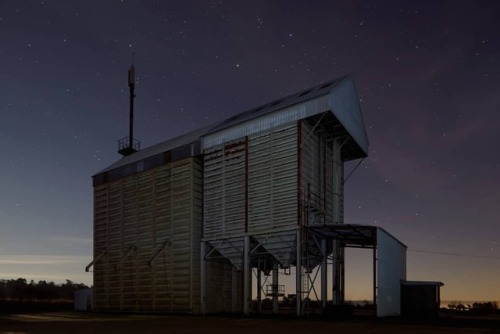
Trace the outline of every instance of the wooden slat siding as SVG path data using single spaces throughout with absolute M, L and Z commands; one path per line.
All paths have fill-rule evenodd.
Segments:
M 94 191 L 96 251 L 106 249 L 108 254 L 107 261 L 100 261 L 95 265 L 96 309 L 148 312 L 155 311 L 190 311 L 199 306 L 199 265 L 192 265 L 199 262 L 201 227 L 201 164 L 193 159 L 189 158 L 140 173 L 96 187 Z M 168 241 L 172 242 L 154 260 L 150 268 L 147 261 Z M 136 251 L 123 258 L 131 247 L 136 247 Z M 120 268 L 116 271 L 115 266 L 122 260 Z
M 190 242 L 191 236 L 191 211 L 192 175 L 191 160 L 187 159 L 173 163 L 172 170 L 172 178 L 173 182 L 172 195 L 172 247 L 171 251 L 172 257 L 172 268 L 174 274 L 172 278 L 172 309 L 178 311 L 185 310 L 189 310 L 190 272 L 190 264 L 191 246 Z
M 248 142 L 248 233 L 256 233 L 268 230 L 295 226 L 297 221 L 296 217 L 297 209 L 296 196 L 297 188 L 297 126 L 295 122 L 273 130 L 249 136 Z
M 134 268 L 129 268 L 130 271 L 135 271 L 134 293 L 136 298 L 135 303 L 135 311 L 147 311 L 152 309 L 152 282 L 152 269 L 148 265 L 148 261 L 155 250 L 154 245 L 155 209 L 155 177 L 154 169 L 138 174 L 138 193 L 137 230 L 137 239 L 136 243 L 138 246 L 136 255 L 134 259 Z
M 123 211 L 122 206 L 123 182 L 113 182 L 109 184 L 108 191 L 108 261 L 106 270 L 108 286 L 107 285 L 108 299 L 108 307 L 120 310 L 123 308 L 122 282 L 119 272 L 115 270 L 114 266 L 117 264 L 122 256 L 122 248 L 123 216 L 122 218 Z
M 108 197 L 108 185 L 104 184 L 94 188 L 94 258 L 107 250 L 107 245 L 108 213 L 107 209 Z M 94 283 L 94 291 L 95 291 L 93 303 L 96 310 L 105 309 L 107 302 L 107 278 L 105 274 L 107 259 L 107 257 L 103 257 L 101 260 L 96 262 L 93 267 Z
M 213 259 L 207 262 L 207 307 L 206 311 L 208 313 L 231 312 L 232 294 L 232 272 L 233 268 L 229 261 L 225 259 Z M 242 277 L 241 272 L 238 275 L 238 285 L 237 292 L 238 296 L 242 295 L 243 290 L 242 287 Z M 241 306 L 243 301 L 239 297 L 238 301 L 238 305 Z
M 171 234 L 171 186 L 172 181 L 171 176 L 171 163 L 155 169 L 155 212 L 156 216 L 155 225 L 155 250 L 159 250 L 169 238 Z M 170 304 L 171 298 L 171 279 L 173 272 L 168 269 L 172 267 L 171 258 L 171 246 L 166 246 L 163 252 L 159 254 L 152 264 L 153 278 L 154 283 L 153 290 L 154 302 L 153 309 L 156 311 L 169 311 L 171 308 Z
M 191 258 L 190 262 L 191 278 L 190 285 L 191 291 L 190 310 L 195 313 L 199 313 L 201 310 L 200 298 L 201 290 L 200 292 L 201 270 L 200 266 L 201 256 L 201 244 L 202 230 L 203 208 L 203 166 L 201 161 L 197 159 L 194 159 L 192 168 L 193 172 L 192 193 L 192 222 L 191 245 Z
M 203 187 L 204 196 L 203 209 L 204 215 L 203 219 L 204 237 L 209 238 L 215 236 L 223 236 L 224 234 L 223 208 L 224 192 L 224 185 L 222 177 L 223 173 L 223 150 L 222 145 L 213 148 L 205 152 L 204 157 L 204 165 L 203 170 L 204 174 Z

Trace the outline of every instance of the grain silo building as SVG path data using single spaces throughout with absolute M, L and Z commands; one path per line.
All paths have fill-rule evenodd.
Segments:
M 346 76 L 239 114 L 212 126 L 198 130 L 130 154 L 93 176 L 94 200 L 94 303 L 95 310 L 122 311 L 211 313 L 216 312 L 240 312 L 247 314 L 260 309 L 263 292 L 273 299 L 273 310 L 277 313 L 277 299 L 284 294 L 284 286 L 279 284 L 279 272 L 293 275 L 297 315 L 302 315 L 305 306 L 303 302 L 312 298 L 314 281 L 310 274 L 320 266 L 321 272 L 317 296 L 325 308 L 329 294 L 334 303 L 343 302 L 343 248 L 351 245 L 374 248 L 374 300 L 399 300 L 399 281 L 406 278 L 405 255 L 406 248 L 381 228 L 344 224 L 343 209 L 344 162 L 367 157 L 368 142 L 353 80 Z M 261 278 L 271 277 L 271 283 L 264 287 Z M 384 247 L 375 254 L 379 240 L 384 240 Z M 377 268 L 380 258 L 386 264 L 384 268 Z M 385 305 L 390 315 L 395 307 Z

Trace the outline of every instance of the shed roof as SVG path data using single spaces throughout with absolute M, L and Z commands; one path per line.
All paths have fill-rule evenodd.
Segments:
M 444 286 L 444 283 L 439 281 L 401 281 L 401 285 L 410 286 Z

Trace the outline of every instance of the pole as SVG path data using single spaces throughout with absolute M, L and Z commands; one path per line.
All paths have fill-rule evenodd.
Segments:
M 243 311 L 245 316 L 250 315 L 249 300 L 250 280 L 249 273 L 250 265 L 249 261 L 250 243 L 250 236 L 246 235 L 244 238 L 244 245 L 243 264 L 244 268 L 243 269 L 243 276 L 244 274 L 243 281 Z
M 206 257 L 206 242 L 202 241 L 200 249 L 201 249 L 201 253 L 200 270 L 200 293 L 201 301 L 200 299 L 201 305 L 201 314 L 204 315 L 206 314 Z
M 302 244 L 301 231 L 302 227 L 297 228 L 296 243 L 296 312 L 297 316 L 302 316 Z
M 326 313 L 327 303 L 327 270 L 328 270 L 327 265 L 327 241 L 324 237 L 321 241 L 321 250 L 323 258 L 322 257 L 321 268 L 321 294 L 322 310 L 324 314 Z
M 232 274 L 231 297 L 231 311 L 232 313 L 236 313 L 237 311 L 237 272 L 236 268 L 233 267 L 232 270 Z
M 134 92 L 135 88 L 135 69 L 133 63 L 129 70 L 128 75 L 128 82 L 130 93 L 130 104 L 129 125 L 129 148 L 132 152 L 133 146 L 133 133 L 134 111 L 134 100 L 135 96 Z
M 262 286 L 261 275 L 262 277 L 261 268 L 261 260 L 259 256 L 258 260 L 257 277 L 257 293 L 258 313 L 261 314 L 262 308 L 261 309 L 262 303 Z
M 278 262 L 276 261 L 273 266 L 273 270 L 272 291 L 273 295 L 272 304 L 272 310 L 273 314 L 277 315 L 279 313 L 278 300 L 278 294 L 279 290 L 278 286 L 279 282 L 278 277 Z

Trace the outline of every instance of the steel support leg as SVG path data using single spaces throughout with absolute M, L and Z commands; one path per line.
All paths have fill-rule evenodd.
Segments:
M 276 261 L 273 266 L 272 290 L 273 294 L 272 304 L 272 308 L 273 314 L 277 315 L 279 313 L 278 298 L 278 290 L 279 290 L 278 286 L 279 282 L 278 275 L 278 264 Z
M 302 232 L 300 227 L 297 231 L 296 240 L 296 312 L 297 316 L 302 316 L 302 239 L 301 234 Z
M 231 287 L 231 311 L 232 313 L 236 313 L 237 311 L 237 272 L 236 268 L 232 268 Z
M 246 316 L 250 315 L 250 309 L 249 305 L 250 293 L 249 295 L 250 289 L 250 263 L 249 259 L 250 245 L 250 236 L 246 235 L 244 238 L 243 266 L 243 304 L 243 312 Z
M 322 238 L 321 243 L 322 260 L 321 265 L 321 300 L 322 310 L 324 314 L 326 313 L 327 301 L 327 272 L 328 268 L 327 261 L 327 240 Z
M 201 310 L 201 314 L 204 315 L 206 314 L 206 258 L 205 260 L 206 252 L 206 242 L 202 241 L 201 244 L 201 250 L 200 279 L 200 286 Z
M 258 259 L 257 278 L 257 300 L 258 306 L 257 304 L 258 309 L 258 313 L 261 314 L 262 308 L 262 280 L 261 278 L 262 274 L 260 266 L 260 258 Z

